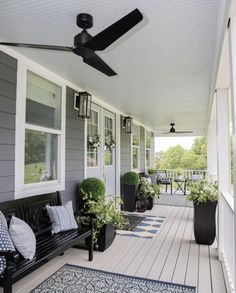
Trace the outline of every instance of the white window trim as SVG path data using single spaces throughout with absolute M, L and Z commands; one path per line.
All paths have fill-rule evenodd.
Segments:
M 141 141 L 140 136 L 140 125 L 134 124 L 137 127 L 139 127 L 139 146 L 134 146 L 133 143 L 133 134 L 132 132 L 131 139 L 131 170 L 135 172 L 140 172 L 140 145 Z M 138 152 L 137 158 L 138 156 L 137 164 L 137 168 L 133 168 L 133 147 L 137 148 L 137 154 Z
M 39 66 L 27 64 L 22 61 L 18 60 L 17 81 L 17 89 L 16 112 L 16 134 L 15 157 L 15 199 L 36 195 L 43 194 L 65 189 L 65 117 L 66 85 L 63 80 L 46 69 L 45 70 Z M 28 184 L 24 184 L 24 166 L 25 144 L 25 128 L 39 131 L 48 132 L 49 128 L 28 124 L 25 122 L 26 104 L 26 97 L 27 69 L 62 87 L 61 106 L 61 130 L 50 129 L 50 133 L 54 134 L 58 134 L 58 179 L 50 181 Z

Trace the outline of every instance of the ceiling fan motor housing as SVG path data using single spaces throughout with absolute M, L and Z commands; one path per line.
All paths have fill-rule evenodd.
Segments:
M 84 13 L 82 13 L 77 15 L 77 24 L 80 28 L 84 29 L 88 29 L 92 27 L 93 25 L 93 18 L 90 14 Z

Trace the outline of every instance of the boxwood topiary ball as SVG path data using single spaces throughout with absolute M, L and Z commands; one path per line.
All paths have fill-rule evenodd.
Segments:
M 138 174 L 134 172 L 130 171 L 130 172 L 125 173 L 123 176 L 122 180 L 123 184 L 128 185 L 138 185 L 140 180 Z
M 100 197 L 104 197 L 105 195 L 105 185 L 102 180 L 99 179 L 94 177 L 90 177 L 82 181 L 81 185 L 80 186 L 79 190 L 80 196 L 82 192 L 81 191 L 82 189 L 85 193 L 89 194 L 90 193 L 93 199 L 96 200 Z

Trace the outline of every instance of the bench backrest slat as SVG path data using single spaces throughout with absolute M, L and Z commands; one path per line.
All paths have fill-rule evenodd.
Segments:
M 12 215 L 13 215 L 23 220 L 30 225 L 36 236 L 39 236 L 43 234 L 51 231 L 51 223 L 50 218 L 46 210 L 46 205 L 50 205 L 53 206 L 57 205 L 61 205 L 61 197 L 59 192 L 55 192 L 57 193 L 52 193 L 43 195 L 33 196 L 25 198 L 4 202 L 0 203 L 0 209 L 5 216 L 8 222 L 9 222 Z

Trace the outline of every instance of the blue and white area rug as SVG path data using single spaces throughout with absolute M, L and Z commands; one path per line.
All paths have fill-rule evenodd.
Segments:
M 156 237 L 159 233 L 161 228 L 165 221 L 165 217 L 159 216 L 144 215 L 143 213 L 142 215 L 135 213 L 126 213 L 127 215 L 132 214 L 132 216 L 142 217 L 143 218 L 141 222 L 131 231 L 125 230 L 117 230 L 117 235 L 127 236 L 131 237 L 152 239 Z
M 182 293 L 195 293 L 195 287 L 193 287 L 171 283 L 161 282 L 153 280 L 134 277 L 117 274 L 83 267 L 67 264 L 66 264 L 31 292 L 32 293 L 108 293 Z

